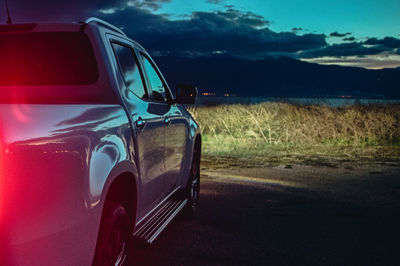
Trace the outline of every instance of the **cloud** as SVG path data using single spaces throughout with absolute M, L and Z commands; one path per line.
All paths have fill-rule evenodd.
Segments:
M 10 12 L 14 22 L 39 22 L 58 21 L 62 22 L 73 21 L 79 21 L 89 16 L 97 15 L 101 9 L 105 13 L 115 13 L 128 7 L 138 9 L 153 11 L 160 9 L 162 5 L 172 1 L 170 0 L 94 0 L 90 1 L 76 0 L 61 1 L 45 0 L 20 0 L 16 1 L 9 1 Z M 0 12 L 0 20 L 5 21 L 4 12 Z
M 263 17 L 252 12 L 244 12 L 231 8 L 230 8 L 225 11 L 217 11 L 213 13 L 223 17 L 232 22 L 235 22 L 237 25 L 255 27 L 262 27 L 267 26 L 271 23 Z
M 316 49 L 312 49 L 303 51 L 297 55 L 300 58 L 311 58 L 328 56 L 331 57 L 356 56 L 360 57 L 368 55 L 376 55 L 381 53 L 387 51 L 387 49 L 380 47 L 366 47 L 363 43 L 359 42 L 353 42 L 349 43 L 345 43 L 329 45 Z
M 329 34 L 330 37 L 339 37 L 341 38 L 347 36 L 352 34 L 350 32 L 344 33 L 339 33 L 336 31 Z
M 385 57 L 389 55 L 396 55 L 400 54 L 400 39 L 392 37 L 386 37 L 382 39 L 370 38 L 363 42 L 356 42 L 354 37 L 343 38 L 344 41 L 350 41 L 346 43 L 335 44 L 329 45 L 315 49 L 306 50 L 301 52 L 296 55 L 296 57 L 301 58 L 331 57 L 335 57 L 339 58 L 345 56 L 354 56 L 361 57 L 378 55 L 382 57 Z
M 162 5 L 163 4 L 171 2 L 171 0 L 130 0 L 128 1 L 127 2 L 127 6 L 139 8 L 149 9 L 154 11 L 160 9 Z
M 352 37 L 343 38 L 343 41 L 348 41 L 352 42 L 356 40 L 355 37 L 351 36 Z
M 207 0 L 208 3 L 215 4 L 221 4 L 225 2 L 227 0 Z
M 374 56 L 363 57 L 361 58 L 357 56 L 339 57 L 327 57 L 329 56 L 324 57 L 303 59 L 301 60 L 307 62 L 328 65 L 334 65 L 349 66 L 362 67 L 370 69 L 394 68 L 400 66 L 400 55 L 391 55 L 387 56 L 383 55 L 372 55 Z
M 372 38 L 370 38 L 365 41 L 364 44 L 388 48 L 400 48 L 400 39 L 399 39 L 392 37 L 386 37 L 382 39 Z
M 255 59 L 267 56 L 290 56 L 295 58 L 348 57 L 362 57 L 383 54 L 400 54 L 400 39 L 392 37 L 386 37 L 381 39 L 370 38 L 363 42 L 357 42 L 350 32 L 345 33 L 331 32 L 328 37 L 341 38 L 345 42 L 334 44 L 328 44 L 326 40 L 328 35 L 311 33 L 304 34 L 304 29 L 300 27 L 295 27 L 289 32 L 277 32 L 270 29 L 270 21 L 256 13 L 239 10 L 231 5 L 226 5 L 218 10 L 210 12 L 194 12 L 180 19 L 172 19 L 166 15 L 156 12 L 164 4 L 173 0 L 98 0 L 90 1 L 74 0 L 64 1 L 42 0 L 33 1 L 29 0 L 10 1 L 10 11 L 14 22 L 61 21 L 79 21 L 89 16 L 96 16 L 104 19 L 119 27 L 124 27 L 124 31 L 131 37 L 143 45 L 154 55 L 174 55 L 193 56 L 210 55 L 223 52 L 227 54 Z M 225 0 L 208 0 L 216 4 L 226 4 Z M 4 14 L 0 14 L 0 19 L 6 20 Z
M 195 12 L 181 20 L 171 20 L 164 16 L 156 15 L 142 9 L 128 7 L 118 12 L 111 14 L 102 14 L 103 18 L 119 26 L 133 25 L 125 30 L 127 34 L 142 44 L 148 49 L 159 54 L 211 54 L 215 51 L 224 51 L 228 54 L 255 58 L 278 52 L 297 52 L 301 50 L 318 48 L 326 45 L 325 34 L 313 34 L 297 35 L 291 32 L 274 32 L 268 28 L 269 21 L 259 15 L 249 12 L 244 12 L 231 8 L 224 11 L 206 12 Z
M 292 33 L 296 34 L 304 30 L 302 29 L 304 28 L 299 27 L 296 27 L 292 28 Z
M 128 7 L 118 13 L 105 15 L 104 18 L 118 25 L 141 25 L 141 27 L 129 27 L 125 31 L 154 54 L 161 55 L 174 55 L 193 56 L 208 55 L 223 51 L 227 54 L 256 59 L 267 56 L 290 56 L 296 58 L 336 57 L 351 56 L 361 57 L 383 53 L 399 53 L 400 49 L 393 52 L 393 47 L 397 47 L 399 40 L 394 38 L 385 38 L 380 40 L 371 38 L 364 42 L 357 42 L 350 32 L 345 33 L 333 32 L 329 35 L 342 38 L 346 43 L 330 44 L 326 42 L 326 35 L 310 33 L 300 35 L 301 27 L 293 28 L 291 32 L 274 32 L 269 27 L 269 21 L 260 15 L 250 12 L 244 12 L 231 7 L 223 11 L 205 12 L 195 12 L 181 20 L 171 20 L 167 17 L 154 14 L 142 9 Z

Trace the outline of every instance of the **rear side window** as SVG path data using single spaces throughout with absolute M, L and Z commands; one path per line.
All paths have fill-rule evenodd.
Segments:
M 96 59 L 90 42 L 88 38 L 84 33 L 78 32 L 36 32 L 32 33 L 22 33 L 0 34 L 0 86 L 22 86 L 61 85 L 87 85 L 95 83 L 99 75 Z
M 152 99 L 156 101 L 163 102 L 167 102 L 167 95 L 165 86 L 160 77 L 156 69 L 155 68 L 146 56 L 142 54 L 143 58 L 144 66 L 145 69 L 151 85 L 152 91 Z
M 134 93 L 139 97 L 143 99 L 148 99 L 148 95 L 144 87 L 139 68 L 135 57 L 133 54 L 131 49 L 125 46 L 116 43 L 112 43 L 113 48 L 117 58 L 117 60 L 120 66 L 121 71 L 125 81 L 127 88 Z

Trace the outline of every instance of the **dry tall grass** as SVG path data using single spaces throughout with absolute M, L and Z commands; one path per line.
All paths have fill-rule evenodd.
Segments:
M 356 148 L 366 151 L 374 148 L 391 147 L 398 151 L 400 140 L 400 104 L 376 105 L 355 105 L 344 107 L 335 107 L 308 105 L 297 105 L 275 102 L 270 102 L 253 105 L 225 105 L 213 107 L 197 107 L 189 110 L 199 123 L 204 140 L 204 153 L 214 155 L 239 156 L 247 154 L 255 154 L 262 155 L 269 151 L 284 150 L 286 154 L 290 152 L 300 154 L 306 151 L 332 153 L 348 153 Z

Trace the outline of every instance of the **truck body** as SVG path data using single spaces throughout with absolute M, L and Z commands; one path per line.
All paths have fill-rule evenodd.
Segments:
M 3 265 L 85 265 L 96 264 L 96 256 L 101 258 L 101 232 L 107 213 L 104 206 L 109 202 L 118 202 L 129 218 L 129 236 L 151 243 L 177 213 L 187 207 L 188 203 L 197 199 L 189 199 L 192 166 L 200 161 L 201 138 L 197 124 L 186 110 L 172 94 L 163 76 L 147 52 L 118 29 L 101 20 L 90 19 L 82 23 L 52 24 L 23 24 L 0 27 L 0 56 L 5 59 L 0 64 L 0 255 Z M 114 264 L 125 264 L 125 253 Z

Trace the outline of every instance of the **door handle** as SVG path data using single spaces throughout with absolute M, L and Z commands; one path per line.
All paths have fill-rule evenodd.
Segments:
M 143 119 L 139 118 L 136 122 L 136 126 L 139 128 L 140 128 L 144 127 L 146 123 Z
M 169 117 L 165 117 L 164 119 L 164 123 L 169 125 L 171 123 L 171 119 Z

